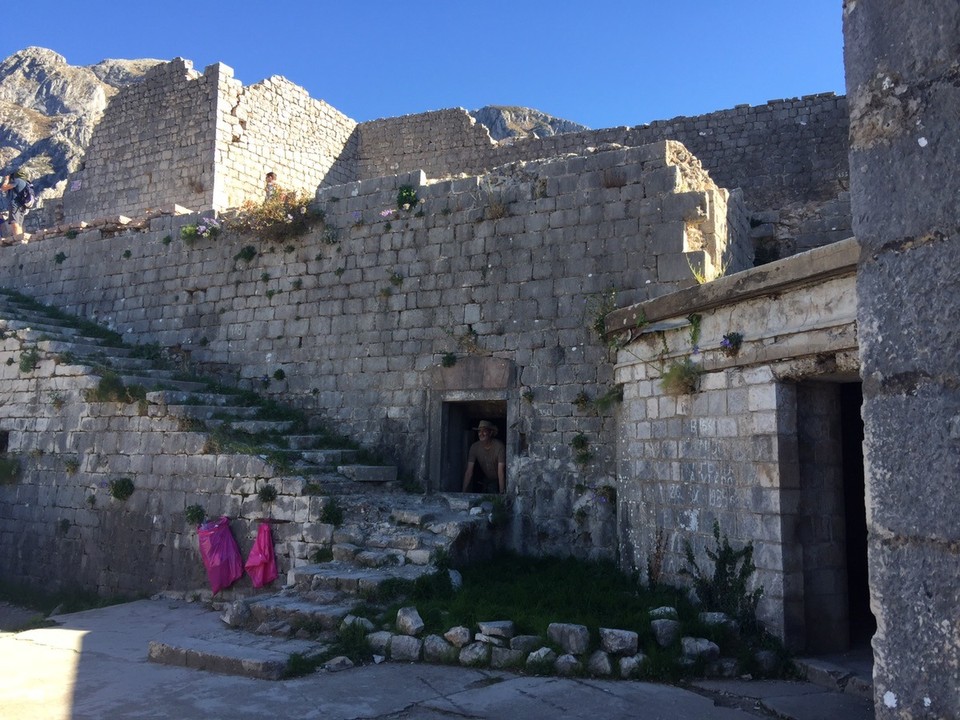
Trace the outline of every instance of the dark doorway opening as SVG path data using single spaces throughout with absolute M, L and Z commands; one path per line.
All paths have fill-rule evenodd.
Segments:
M 841 384 L 841 439 L 842 443 L 846 554 L 850 641 L 852 647 L 867 645 L 876 631 L 876 620 L 870 608 L 867 548 L 867 528 L 865 506 L 865 490 L 863 448 L 864 427 L 861 414 L 862 398 L 862 385 L 858 383 Z
M 497 438 L 505 442 L 507 427 L 507 409 L 505 400 L 474 400 L 476 401 L 444 402 L 442 407 L 441 428 L 441 471 L 438 490 L 442 492 L 462 492 L 462 483 L 470 445 L 478 439 L 477 433 L 473 430 L 481 420 L 486 420 L 494 424 L 498 428 Z
M 869 606 L 869 586 L 867 570 L 867 535 L 862 447 L 863 427 L 861 416 L 862 388 L 860 383 L 808 381 L 797 385 L 797 430 L 800 477 L 800 502 L 797 531 L 803 557 L 803 592 L 805 636 L 800 644 L 806 652 L 817 654 L 844 652 L 869 640 L 877 627 Z

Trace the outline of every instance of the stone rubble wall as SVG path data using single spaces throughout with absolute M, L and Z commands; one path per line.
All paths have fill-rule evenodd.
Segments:
M 684 584 L 684 544 L 689 542 L 700 562 L 711 568 L 704 549 L 714 547 L 712 532 L 715 520 L 735 547 L 753 542 L 757 584 L 765 589 L 759 615 L 769 629 L 789 639 L 804 636 L 804 570 L 797 531 L 800 500 L 796 386 L 785 379 L 815 378 L 828 373 L 857 379 L 856 292 L 852 265 L 846 275 L 781 290 L 776 303 L 764 292 L 738 301 L 735 294 L 726 302 L 710 302 L 703 311 L 690 304 L 663 318 L 658 315 L 618 352 L 615 381 L 624 385 L 624 399 L 618 419 L 618 498 L 620 559 L 626 569 L 646 574 L 651 566 L 659 568 L 661 581 Z M 686 359 L 703 366 L 697 392 L 671 395 L 662 386 L 661 377 L 673 362 Z M 735 357 L 727 357 L 719 348 L 724 334 L 741 332 L 744 344 Z M 623 317 L 642 312 L 644 305 L 617 311 Z M 699 314 L 699 338 L 687 315 Z M 806 262 L 801 254 L 780 263 Z M 732 277 L 714 283 L 733 282 L 741 279 Z M 768 265 L 752 272 L 767 273 Z
M 107 595 L 138 594 L 171 588 L 209 590 L 198 546 L 196 527 L 185 520 L 186 507 L 200 504 L 210 517 L 230 516 L 232 530 L 244 559 L 253 545 L 260 517 L 294 520 L 272 527 L 279 573 L 304 562 L 310 548 L 331 544 L 334 527 L 319 521 L 327 498 L 301 495 L 301 478 L 275 478 L 273 468 L 255 456 L 210 454 L 205 450 L 206 434 L 181 430 L 179 419 L 168 415 L 162 406 L 87 402 L 84 393 L 99 382 L 88 367 L 66 364 L 59 355 L 41 350 L 36 369 L 25 373 L 18 365 L 24 349 L 32 345 L 11 333 L 0 342 L 0 430 L 7 438 L 5 457 L 19 460 L 22 476 L 13 484 L 0 484 L 0 567 L 20 581 L 52 589 L 82 587 Z M 136 489 L 126 501 L 110 497 L 109 482 L 130 477 Z M 278 498 L 267 508 L 255 494 L 268 481 L 278 490 Z M 250 579 L 244 576 L 235 587 L 250 589 Z
M 717 188 L 685 149 L 673 142 L 508 166 L 491 175 L 428 183 L 422 173 L 367 180 L 322 190 L 318 196 L 328 223 L 308 236 L 275 245 L 229 234 L 187 246 L 179 239 L 179 227 L 197 216 L 161 216 L 150 221 L 150 231 L 105 237 L 99 230 L 3 249 L 9 259 L 0 270 L 0 284 L 119 331 L 130 341 L 174 346 L 240 383 L 328 418 L 337 430 L 397 461 L 402 471 L 426 480 L 431 431 L 429 423 L 431 378 L 445 356 L 503 358 L 517 366 L 517 383 L 507 398 L 509 486 L 516 495 L 516 542 L 528 552 L 570 552 L 611 557 L 616 544 L 612 516 L 587 533 L 575 523 L 573 506 L 589 485 L 613 483 L 614 415 L 577 406 L 578 396 L 598 397 L 613 389 L 609 351 L 590 327 L 601 313 L 598 299 L 612 290 L 619 305 L 692 285 L 691 265 L 708 269 L 712 254 L 749 266 L 744 239 L 734 237 L 724 246 L 716 227 L 744 228 L 743 209 L 736 198 Z M 423 202 L 408 211 L 397 210 L 398 187 L 412 185 Z M 583 434 L 595 458 L 583 468 L 574 463 L 573 440 Z M 247 262 L 240 251 L 247 245 L 259 254 Z M 521 454 L 519 432 L 527 438 Z
M 830 93 L 783 100 L 773 100 L 762 106 L 741 106 L 700 116 L 674 118 L 633 127 L 621 127 L 494 143 L 484 127 L 476 124 L 466 111 L 458 108 L 361 123 L 358 158 L 359 178 L 422 169 L 430 176 L 440 177 L 459 173 L 476 174 L 509 162 L 559 156 L 610 143 L 639 146 L 663 140 L 675 140 L 685 145 L 702 163 L 719 186 L 742 189 L 747 207 L 756 215 L 754 238 L 775 244 L 781 257 L 851 236 L 848 188 L 847 139 L 848 126 L 846 98 Z

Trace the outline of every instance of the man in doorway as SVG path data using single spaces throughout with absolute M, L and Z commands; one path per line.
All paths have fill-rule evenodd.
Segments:
M 505 490 L 505 444 L 495 438 L 499 430 L 495 424 L 486 420 L 481 420 L 475 430 L 478 434 L 479 440 L 473 443 L 470 447 L 466 469 L 463 480 L 463 492 L 473 491 L 491 493 L 498 492 L 502 494 Z M 473 475 L 479 465 L 479 478 Z

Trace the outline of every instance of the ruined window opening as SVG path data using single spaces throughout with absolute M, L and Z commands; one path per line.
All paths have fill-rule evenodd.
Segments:
M 437 480 L 437 490 L 441 492 L 461 492 L 470 445 L 478 439 L 477 433 L 473 430 L 481 420 L 486 420 L 494 424 L 498 430 L 496 437 L 507 445 L 507 402 L 502 400 L 475 400 L 458 402 L 444 402 L 442 406 L 442 418 L 440 444 L 441 459 L 440 466 L 440 476 Z M 506 483 L 509 487 L 510 480 L 508 475 Z M 509 443 L 507 449 L 509 455 Z

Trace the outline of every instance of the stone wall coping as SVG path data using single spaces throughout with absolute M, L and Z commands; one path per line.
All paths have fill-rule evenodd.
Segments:
M 830 278 L 855 274 L 861 249 L 855 237 L 847 239 L 725 277 L 616 310 L 605 317 L 606 335 L 610 335 L 627 330 L 637 329 L 639 317 L 644 319 L 644 331 L 651 323 L 681 317 L 757 297 L 776 294 L 793 288 L 816 284 Z

